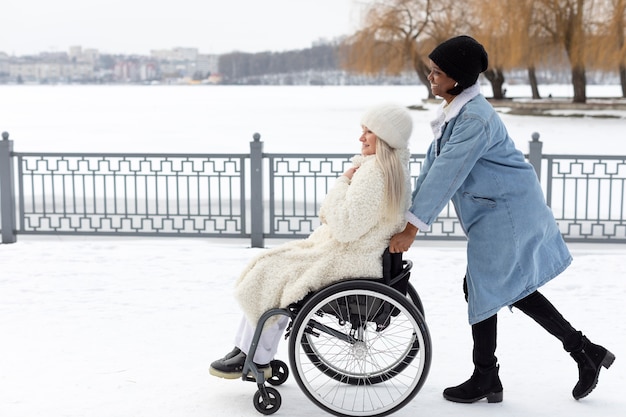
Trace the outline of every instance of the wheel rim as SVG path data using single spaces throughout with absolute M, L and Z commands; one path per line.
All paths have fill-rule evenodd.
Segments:
M 427 330 L 417 309 L 408 301 L 399 301 L 402 296 L 392 297 L 388 287 L 383 286 L 384 290 L 347 289 L 318 299 L 311 308 L 301 311 L 297 331 L 293 336 L 300 342 L 291 344 L 292 369 L 297 381 L 310 398 L 321 407 L 337 415 L 365 416 L 384 415 L 397 410 L 413 398 L 425 380 L 430 361 L 430 342 Z M 386 316 L 374 318 L 386 303 L 393 308 L 393 315 L 388 311 Z M 378 322 L 385 319 L 389 321 L 383 331 L 377 331 Z M 347 319 L 350 309 L 359 313 Z M 346 307 L 352 301 L 357 307 Z M 344 335 L 341 339 L 336 335 Z

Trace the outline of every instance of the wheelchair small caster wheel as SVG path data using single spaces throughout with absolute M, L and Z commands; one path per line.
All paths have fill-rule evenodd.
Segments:
M 271 387 L 263 388 L 267 395 L 267 398 L 262 398 L 264 397 L 260 389 L 254 394 L 253 401 L 254 406 L 256 410 L 262 414 L 267 415 L 273 414 L 280 408 L 281 404 L 281 397 L 278 391 Z
M 288 378 L 289 374 L 289 370 L 287 366 L 283 361 L 278 360 L 274 360 L 270 362 L 272 370 L 272 377 L 266 380 L 270 385 L 277 386 L 283 384 Z

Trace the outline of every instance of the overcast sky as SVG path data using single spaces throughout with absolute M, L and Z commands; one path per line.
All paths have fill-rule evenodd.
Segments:
M 277 51 L 306 48 L 319 39 L 331 39 L 354 32 L 359 28 L 362 9 L 367 0 L 104 0 L 0 0 L 0 51 L 13 55 L 36 54 L 40 52 L 67 51 L 70 46 L 99 49 L 101 53 L 120 53 L 149 55 L 150 50 L 178 47 L 194 47 L 207 54 L 221 54 L 236 50 L 244 52 Z

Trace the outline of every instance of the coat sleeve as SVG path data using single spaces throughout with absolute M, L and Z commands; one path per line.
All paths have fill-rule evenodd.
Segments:
M 413 199 L 410 212 L 427 225 L 431 225 L 439 214 L 466 179 L 477 162 L 489 146 L 489 134 L 485 121 L 473 115 L 460 115 L 452 126 L 452 134 L 441 150 L 440 155 L 433 159 L 433 148 L 429 151 L 430 160 L 425 171 L 420 173 L 417 186 L 413 194 Z
M 373 160 L 362 165 L 356 172 L 350 182 L 345 177 L 339 178 L 325 198 L 320 211 L 320 215 L 328 226 L 336 240 L 343 242 L 349 242 L 357 240 L 380 222 L 384 204 L 384 190 L 383 175 L 381 171 Z

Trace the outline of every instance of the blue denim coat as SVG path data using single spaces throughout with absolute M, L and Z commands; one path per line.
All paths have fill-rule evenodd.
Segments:
M 467 239 L 468 314 L 470 324 L 475 324 L 497 313 L 502 307 L 510 305 L 529 294 L 565 270 L 572 260 L 550 208 L 546 204 L 536 173 L 510 138 L 503 123 L 491 105 L 482 95 L 478 95 L 463 105 L 456 117 L 451 118 L 442 130 L 442 135 L 434 141 L 428 152 L 413 193 L 413 200 L 410 212 L 427 225 L 431 224 L 451 199 Z

